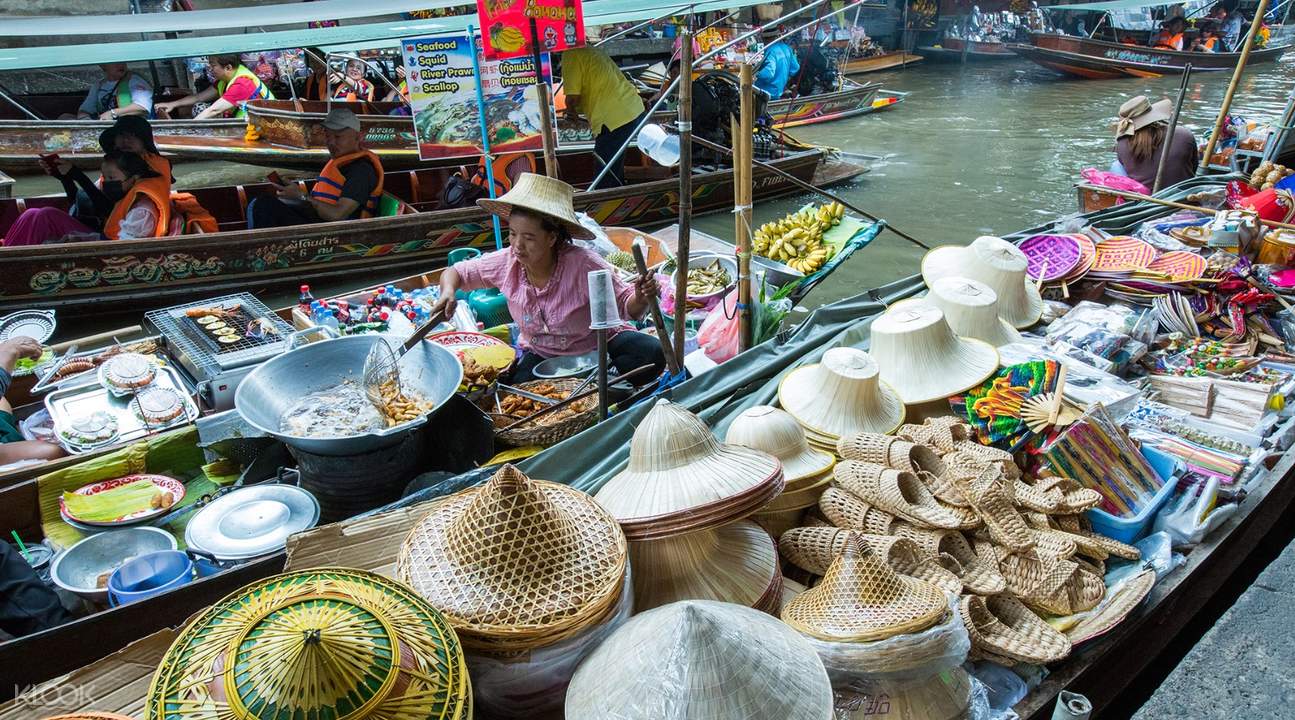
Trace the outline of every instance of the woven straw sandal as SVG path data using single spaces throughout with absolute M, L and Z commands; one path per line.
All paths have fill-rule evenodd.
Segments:
M 1102 498 L 1099 492 L 1084 487 L 1072 480 L 1056 476 L 1040 479 L 1035 486 L 1046 492 L 1060 495 L 1057 507 L 1048 514 L 1068 515 L 1081 513 L 1100 504 Z
M 1052 513 L 1056 511 L 1063 498 L 1063 494 L 1059 491 L 1045 491 L 1038 486 L 1028 484 L 1021 479 L 1017 479 L 1012 482 L 1016 504 L 1033 511 L 1041 513 Z
M 933 473 L 937 475 L 944 473 L 945 467 L 938 453 L 925 445 L 912 443 L 893 436 L 881 435 L 873 433 L 861 433 L 841 439 L 837 445 L 838 456 L 845 459 L 878 464 L 893 469 L 916 473 L 922 471 Z
M 1084 531 L 1078 532 L 1068 532 L 1060 530 L 1052 530 L 1052 532 L 1074 543 L 1081 554 L 1093 559 L 1104 560 L 1111 555 L 1123 559 L 1135 561 L 1141 559 L 1141 554 L 1137 547 L 1091 532 Z
M 938 528 L 956 529 L 978 525 L 979 521 L 969 509 L 941 505 L 915 474 L 890 469 L 876 464 L 853 461 L 844 461 L 837 466 L 836 484 L 879 509 L 919 525 Z
M 837 527 L 875 534 L 889 534 L 890 525 L 895 521 L 894 516 L 873 507 L 846 490 L 830 486 L 819 499 L 819 509 L 827 520 Z
M 1025 521 L 1016 510 L 1004 489 L 1000 469 L 991 465 L 972 481 L 960 484 L 959 488 L 985 524 L 995 542 L 1017 551 L 1029 549 L 1034 543 L 1034 537 Z
M 780 554 L 790 563 L 814 575 L 823 575 L 832 562 L 853 536 L 862 537 L 879 556 L 884 558 L 897 573 L 929 582 L 947 592 L 961 594 L 963 585 L 956 575 L 922 554 L 912 541 L 898 537 L 878 535 L 832 527 L 801 527 L 787 531 L 779 541 Z
M 1028 553 L 1010 553 L 1000 558 L 1000 565 L 1010 593 L 1031 607 L 1053 615 L 1069 615 L 1096 607 L 1104 595 L 1105 588 L 1101 578 L 1079 568 L 1074 561 L 1043 557 L 1032 551 Z
M 968 437 L 964 426 L 931 425 L 928 420 L 928 424 L 903 424 L 896 432 L 896 436 L 913 443 L 934 447 L 938 453 L 944 454 L 952 451 L 956 442 L 964 440 Z M 960 433 L 953 428 L 964 428 Z
M 885 465 L 890 446 L 901 441 L 899 437 L 865 432 L 840 438 L 837 444 L 837 454 L 840 458 L 844 459 L 875 463 Z
M 984 657 L 1001 657 L 1029 664 L 1045 664 L 1058 661 L 1066 657 L 1071 651 L 1070 641 L 1018 601 L 1008 596 L 983 597 L 971 595 L 961 598 L 962 619 L 972 641 L 973 648 Z
M 892 534 L 913 541 L 923 555 L 929 558 L 950 558 L 954 565 L 944 564 L 945 568 L 955 572 L 968 591 L 988 595 L 1000 593 L 1006 589 L 1006 582 L 999 570 L 996 557 L 990 562 L 978 556 L 961 532 L 955 531 L 922 529 L 897 520 L 892 527 Z

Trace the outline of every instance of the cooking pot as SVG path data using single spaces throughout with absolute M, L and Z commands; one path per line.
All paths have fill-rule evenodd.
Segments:
M 362 334 L 323 340 L 292 349 L 260 365 L 247 375 L 235 392 L 235 408 L 250 425 L 292 447 L 316 455 L 347 456 L 365 453 L 399 444 L 406 436 L 425 423 L 428 415 L 379 431 L 340 437 L 303 437 L 280 432 L 282 415 L 303 397 L 338 385 L 347 380 L 363 385 L 363 364 L 374 343 L 388 341 L 379 334 Z M 399 360 L 402 387 L 432 404 L 433 412 L 452 396 L 462 381 L 462 365 L 450 350 L 431 342 L 420 342 Z M 294 342 L 302 333 L 293 335 Z

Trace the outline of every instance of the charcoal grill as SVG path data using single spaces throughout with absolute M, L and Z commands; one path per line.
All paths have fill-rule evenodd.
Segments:
M 194 382 L 205 405 L 214 410 L 232 409 L 234 392 L 240 381 L 258 364 L 288 350 L 287 336 L 295 329 L 249 292 L 228 295 L 149 312 L 145 316 L 145 326 L 161 336 L 169 353 Z M 227 310 L 238 309 L 233 316 L 225 322 L 240 331 L 240 341 L 222 345 L 194 319 L 187 316 L 185 311 L 205 307 L 220 307 Z M 263 326 L 274 329 L 259 338 L 249 337 L 244 333 L 252 320 L 259 320 Z

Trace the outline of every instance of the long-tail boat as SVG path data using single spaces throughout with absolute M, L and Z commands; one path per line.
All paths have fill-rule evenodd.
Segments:
M 852 76 L 887 70 L 902 67 L 923 61 L 923 56 L 914 53 L 896 50 L 872 56 L 851 58 L 841 63 L 839 70 L 843 75 Z
M 773 128 L 787 128 L 833 121 L 868 113 L 874 109 L 873 103 L 880 90 L 879 84 L 871 83 L 857 83 L 845 80 L 842 89 L 832 92 L 777 100 L 769 103 L 767 111 L 773 120 Z
M 199 202 L 219 220 L 220 233 L 122 241 L 106 241 L 0 248 L 0 312 L 37 306 L 61 308 L 65 314 L 102 309 L 116 303 L 165 303 L 218 292 L 347 275 L 400 263 L 404 268 L 429 269 L 443 265 L 451 249 L 494 243 L 489 217 L 477 208 L 439 209 L 441 187 L 455 169 L 445 167 L 387 173 L 378 217 L 284 228 L 246 230 L 247 201 L 273 189 L 269 184 L 226 186 L 192 190 Z M 678 214 L 677 181 L 669 170 L 653 166 L 634 149 L 627 151 L 627 176 L 632 179 L 626 186 L 577 192 L 574 205 L 603 224 L 645 227 L 671 222 Z M 771 162 L 780 169 L 820 186 L 852 179 L 867 169 L 833 157 L 818 149 L 799 149 Z M 695 173 L 693 206 L 698 214 L 732 207 L 732 169 L 724 168 Z M 598 161 L 590 152 L 561 157 L 561 176 L 579 188 L 586 187 L 596 175 Z M 62 196 L 0 201 L 0 237 L 24 208 L 38 206 L 66 206 Z M 796 191 L 786 179 L 756 170 L 755 193 L 756 201 Z
M 1009 47 L 1015 54 L 1062 74 L 1089 79 L 1113 79 L 1131 77 L 1157 77 L 1169 74 L 1180 74 L 1189 62 L 1194 72 L 1215 72 L 1233 70 L 1241 53 L 1186 52 L 1065 35 L 1036 33 L 1030 35 L 1030 44 L 1014 44 Z M 1276 62 L 1291 46 L 1286 44 L 1253 49 L 1249 56 L 1249 63 Z
M 918 53 L 932 60 L 949 62 L 972 61 L 990 61 L 1012 59 L 1015 55 L 1004 42 L 994 40 L 966 40 L 960 37 L 950 35 L 943 38 L 939 44 L 917 48 Z

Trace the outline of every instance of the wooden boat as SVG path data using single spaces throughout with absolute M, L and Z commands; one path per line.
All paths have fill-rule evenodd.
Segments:
M 1010 45 L 1011 52 L 1059 73 L 1089 79 L 1112 79 L 1130 77 L 1158 77 L 1162 75 L 1181 73 L 1185 65 L 1190 63 L 1194 72 L 1210 72 L 1231 71 L 1236 65 L 1240 53 L 1218 53 L 1186 52 L 1153 48 L 1059 34 L 1031 34 L 1030 44 Z M 1275 62 L 1290 48 L 1289 44 L 1251 50 L 1248 63 Z
M 222 233 L 114 242 L 106 241 L 0 249 L 0 312 L 33 307 L 55 307 L 73 313 L 112 307 L 123 301 L 146 304 L 173 304 L 185 298 L 345 275 L 395 266 L 429 269 L 443 265 L 450 249 L 494 243 L 488 216 L 477 208 L 438 210 L 440 190 L 452 171 L 449 167 L 387 173 L 380 217 L 284 228 L 244 230 L 247 201 L 273 189 L 267 184 L 196 189 L 192 192 L 220 223 Z M 576 194 L 575 206 L 605 225 L 628 225 L 646 228 L 675 220 L 678 209 L 676 183 L 667 169 L 648 165 L 635 148 L 627 152 L 629 185 Z M 793 151 L 772 164 L 797 177 L 822 186 L 856 177 L 867 168 L 838 159 L 828 159 L 825 150 Z M 732 207 L 732 169 L 718 169 L 695 174 L 693 206 L 698 214 Z M 598 160 L 590 153 L 562 157 L 562 176 L 578 187 L 586 186 L 596 175 Z M 0 200 L 0 237 L 25 206 L 64 206 L 62 197 Z M 756 171 L 755 198 L 759 200 L 797 190 L 781 177 Z
M 769 103 L 767 112 L 773 119 L 775 128 L 787 128 L 833 121 L 867 113 L 873 109 L 872 103 L 880 88 L 876 83 L 859 84 L 847 80 L 843 89 L 834 92 L 777 100 Z
M 896 50 L 879 55 L 868 57 L 857 57 L 849 59 L 840 65 L 839 70 L 843 75 L 852 76 L 898 68 L 917 63 L 922 61 L 923 57 L 915 53 Z
M 955 36 L 947 36 L 937 45 L 917 47 L 918 53 L 934 61 L 949 62 L 990 61 L 1013 59 L 1016 55 L 1009 49 L 1007 44 L 1000 41 L 965 40 Z
M 90 120 L 22 120 L 0 119 L 0 169 L 13 174 L 28 174 L 40 172 L 39 154 L 54 153 L 82 168 L 97 168 L 103 154 L 99 144 L 99 135 L 114 123 L 110 121 Z M 216 119 L 212 120 L 151 120 L 155 134 L 174 137 L 197 138 L 233 138 L 242 136 L 246 127 L 244 121 L 236 119 Z M 162 148 L 164 154 L 174 155 L 166 149 Z

